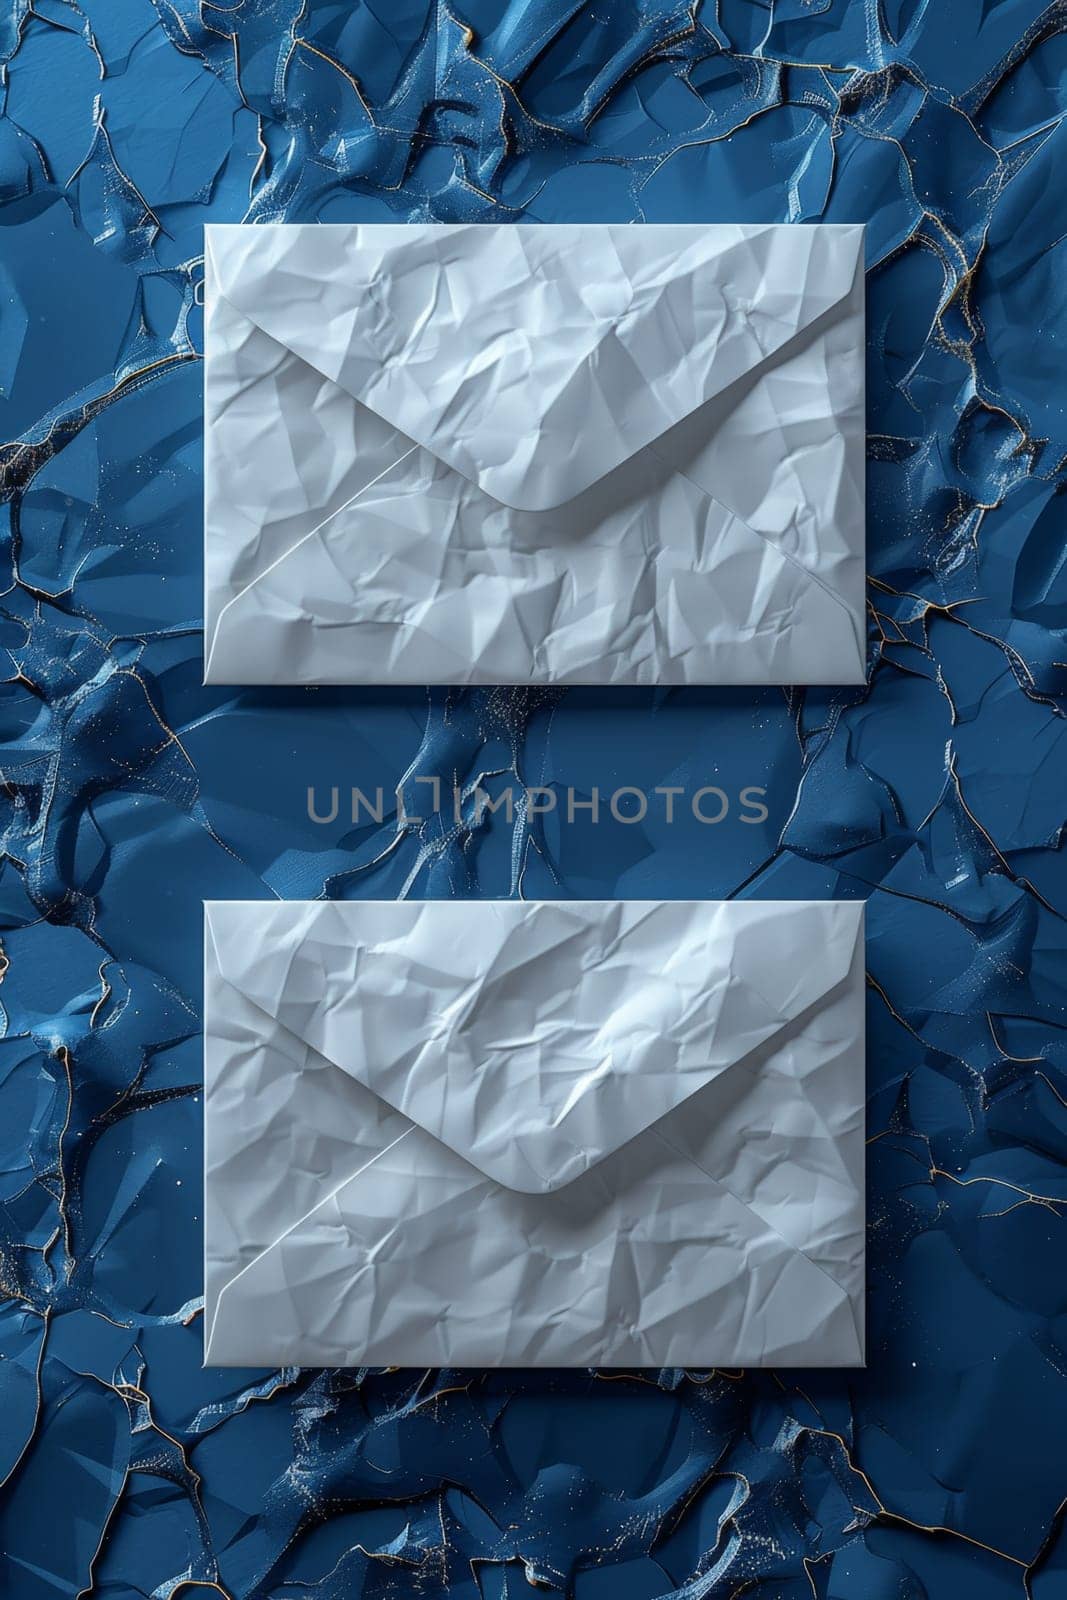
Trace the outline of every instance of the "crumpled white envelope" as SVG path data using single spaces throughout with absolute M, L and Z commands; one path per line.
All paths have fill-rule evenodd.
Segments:
M 224 683 L 843 684 L 864 681 L 864 319 L 861 225 L 418 225 L 210 225 L 206 231 L 206 681 Z
M 864 1028 L 863 907 L 853 902 L 209 902 L 206 906 L 206 1363 L 219 1365 L 644 1366 L 855 1365 L 864 1362 Z

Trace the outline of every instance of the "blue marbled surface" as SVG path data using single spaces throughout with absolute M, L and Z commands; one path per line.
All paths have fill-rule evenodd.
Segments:
M 719 0 L 693 9 L 667 0 L 474 0 L 456 11 L 424 0 L 4 0 L 0 23 L 0 400 L 3 482 L 3 1022 L 0 1074 L 0 1591 L 11 1600 L 223 1594 L 238 1600 L 376 1597 L 837 1600 L 1056 1600 L 1067 1592 L 1067 1183 L 1065 617 L 1067 6 L 1019 0 Z M 511 1375 L 201 1371 L 199 965 L 202 897 L 525 894 L 870 896 L 870 1364 L 866 1373 Z M 519 218 L 868 221 L 871 686 L 845 693 L 205 692 L 199 685 L 201 227 L 206 220 Z M 319 826 L 306 816 L 306 788 L 482 774 L 568 788 L 765 785 L 766 824 L 560 824 L 558 817 Z

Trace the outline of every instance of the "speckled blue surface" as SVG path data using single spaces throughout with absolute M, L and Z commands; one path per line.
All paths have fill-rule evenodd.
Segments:
M 475 0 L 456 12 L 420 1 L 3 0 L 0 144 L 0 432 L 4 479 L 3 932 L 0 1207 L 0 1589 L 7 1600 L 224 1594 L 236 1600 L 379 1597 L 830 1600 L 1056 1600 L 1067 1592 L 1067 1183 L 1067 863 L 1064 858 L 1065 454 L 1067 6 L 1019 0 L 719 0 L 696 13 L 669 0 Z M 507 894 L 870 896 L 870 1365 L 866 1373 L 515 1376 L 201 1371 L 199 904 L 208 897 Z M 206 220 L 515 218 L 868 221 L 871 687 L 848 693 L 207 693 L 199 685 L 201 227 Z M 507 823 L 316 826 L 306 817 L 306 787 L 457 773 L 565 786 L 766 785 L 765 826 Z

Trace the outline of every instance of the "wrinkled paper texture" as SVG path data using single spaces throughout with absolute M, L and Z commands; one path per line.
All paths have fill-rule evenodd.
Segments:
M 227 683 L 857 683 L 865 676 L 862 226 L 452 226 L 410 225 L 211 227 L 207 230 L 206 421 L 206 681 Z
M 850 1365 L 863 1363 L 863 906 L 853 902 L 502 902 L 209 903 L 206 908 L 206 1363 L 227 1365 L 576 1366 Z

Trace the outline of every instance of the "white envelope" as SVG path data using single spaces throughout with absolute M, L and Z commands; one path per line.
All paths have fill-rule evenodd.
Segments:
M 853 902 L 440 902 L 207 903 L 206 910 L 206 1363 L 219 1365 L 578 1366 L 861 1365 L 864 1359 L 864 1026 L 863 907 Z
M 863 227 L 848 225 L 406 225 L 221 225 L 206 228 L 206 681 L 216 683 L 859 684 L 865 677 Z

